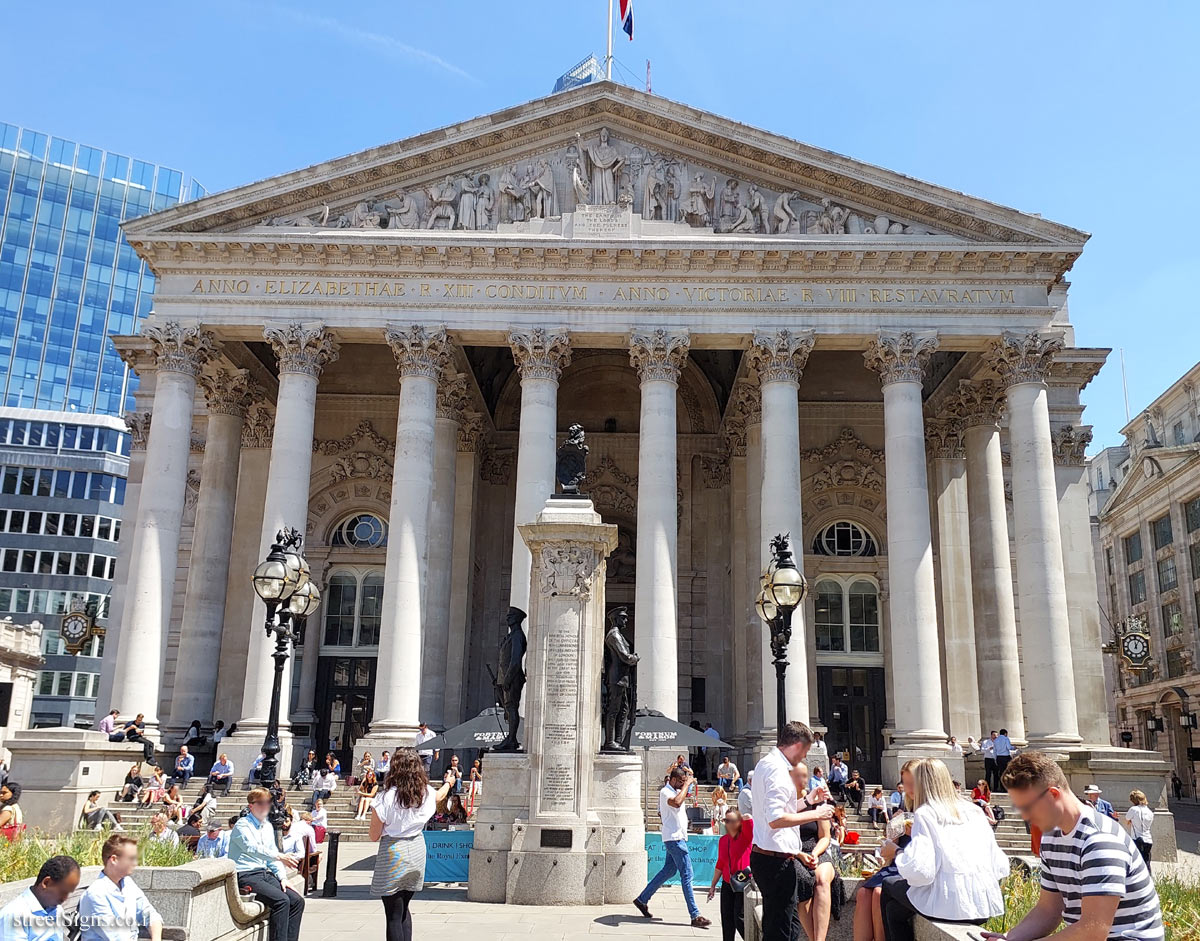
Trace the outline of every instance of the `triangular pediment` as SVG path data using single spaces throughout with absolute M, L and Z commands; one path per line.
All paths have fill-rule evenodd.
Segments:
M 1099 512 L 1102 517 L 1112 515 L 1131 503 L 1135 503 L 1149 492 L 1170 484 L 1173 477 L 1184 474 L 1190 476 L 1195 473 L 1195 466 L 1200 460 L 1200 442 L 1173 446 L 1144 446 L 1131 460 L 1129 469 Z
M 604 225 L 568 228 L 552 223 L 584 206 L 607 204 L 652 224 L 633 234 L 874 244 L 893 249 L 928 244 L 982 243 L 1011 251 L 1026 245 L 1045 251 L 1062 251 L 1067 268 L 1088 237 L 1087 233 L 892 172 L 613 83 L 601 82 L 201 199 L 125 223 L 131 244 L 206 234 L 277 234 L 283 240 L 305 231 L 342 233 L 365 238 L 409 239 L 419 232 L 573 236 L 602 234 Z

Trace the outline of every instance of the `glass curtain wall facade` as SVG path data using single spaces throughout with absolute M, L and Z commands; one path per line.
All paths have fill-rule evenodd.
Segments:
M 31 720 L 35 726 L 93 725 L 102 643 L 94 640 L 78 657 L 65 653 L 58 630 L 61 616 L 76 599 L 85 602 L 102 625 L 107 615 L 129 463 L 129 437 L 120 416 L 133 406 L 136 380 L 109 343 L 109 334 L 132 334 L 151 307 L 155 276 L 127 245 L 119 226 L 125 220 L 205 195 L 205 189 L 180 171 L 0 122 L 0 613 L 22 623 L 42 621 L 45 665 L 36 686 Z

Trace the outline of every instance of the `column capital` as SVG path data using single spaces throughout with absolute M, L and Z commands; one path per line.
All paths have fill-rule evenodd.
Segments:
M 930 456 L 936 459 L 962 459 L 965 455 L 963 440 L 964 423 L 959 418 L 949 417 L 926 421 L 924 425 L 927 449 Z
M 450 342 L 444 325 L 429 327 L 416 324 L 405 326 L 389 323 L 385 329 L 385 338 L 395 357 L 401 378 L 422 377 L 438 380 L 450 357 Z
M 780 381 L 798 383 L 815 342 L 815 335 L 813 330 L 796 331 L 783 329 L 775 331 L 758 331 L 754 333 L 752 345 L 748 351 L 749 363 L 757 370 L 761 383 Z
M 936 332 L 918 332 L 914 331 L 892 332 L 880 331 L 864 354 L 865 366 L 880 374 L 882 386 L 900 382 L 923 382 L 924 369 L 931 355 L 940 346 Z
M 466 411 L 461 415 L 457 436 L 457 452 L 478 452 L 484 437 L 483 415 L 474 411 Z
M 267 326 L 264 330 L 264 337 L 276 353 L 280 373 L 299 373 L 318 378 L 323 368 L 337 359 L 339 354 L 339 345 L 333 334 L 321 323 L 305 323 L 291 321 L 284 324 Z
M 514 330 L 509 333 L 508 341 L 522 380 L 527 379 L 547 379 L 557 382 L 563 369 L 571 362 L 570 334 L 564 330 L 541 328 Z
M 204 365 L 217 355 L 218 349 L 213 333 L 197 325 L 185 325 L 174 319 L 155 323 L 147 323 L 141 333 L 150 340 L 156 368 L 160 371 L 181 373 L 196 378 Z
M 762 418 L 760 389 L 752 380 L 743 378 L 735 381 L 726 410 L 722 431 L 726 447 L 731 455 L 741 457 L 746 456 L 746 430 L 750 425 L 761 424 Z
M 221 366 L 200 376 L 200 382 L 204 391 L 208 412 L 212 414 L 224 414 L 244 419 L 248 410 L 253 403 L 262 397 L 264 391 L 262 385 L 252 378 L 247 370 L 241 369 L 230 371 Z
M 146 450 L 152 415 L 149 410 L 124 413 L 123 417 L 131 438 L 131 450 L 142 451 Z
M 243 424 L 241 439 L 242 447 L 246 449 L 270 449 L 272 445 L 275 419 L 273 411 L 267 406 L 263 404 L 258 404 L 248 411 Z
M 438 385 L 436 409 L 437 417 L 457 422 L 461 421 L 462 415 L 471 402 L 465 374 L 458 373 L 451 369 L 444 369 Z
M 1005 403 L 1004 391 L 999 384 L 989 379 L 983 380 L 961 380 L 958 385 L 958 390 L 949 400 L 946 407 L 948 413 L 963 422 L 966 428 L 982 425 L 998 425 L 1003 414 Z
M 1086 462 L 1085 452 L 1094 437 L 1090 426 L 1079 427 L 1067 424 L 1052 429 L 1053 450 L 1056 465 L 1071 466 L 1083 466 Z
M 1026 334 L 1006 332 L 993 341 L 988 357 L 989 364 L 999 376 L 1001 385 L 1006 388 L 1010 386 L 1025 383 L 1040 383 L 1044 381 L 1055 354 L 1065 347 L 1065 336 L 1061 331 L 1043 332 L 1036 331 Z
M 657 328 L 647 332 L 634 332 L 630 334 L 630 362 L 638 372 L 641 382 L 658 380 L 677 383 L 681 368 L 686 362 L 690 345 L 690 337 L 686 331 L 670 331 L 663 328 Z

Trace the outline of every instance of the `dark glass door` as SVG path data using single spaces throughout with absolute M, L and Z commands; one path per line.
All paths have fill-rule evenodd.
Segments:
M 341 763 L 344 774 L 349 772 L 353 764 L 353 748 L 356 741 L 366 734 L 372 715 L 377 661 L 373 658 L 321 657 L 318 666 L 316 700 L 318 719 L 316 749 L 323 758 L 325 751 L 332 751 Z
M 852 667 L 817 667 L 819 713 L 824 718 L 828 730 L 826 739 L 830 754 L 848 753 L 848 767 L 857 770 L 868 783 L 882 783 L 880 761 L 884 743 L 882 731 L 886 716 L 884 668 Z

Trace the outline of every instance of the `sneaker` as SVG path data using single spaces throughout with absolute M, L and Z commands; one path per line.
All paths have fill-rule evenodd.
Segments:
M 691 926 L 695 928 L 708 928 L 711 924 L 710 920 L 702 916 L 698 916 L 692 919 Z
M 639 899 L 635 899 L 632 904 L 634 905 L 645 918 L 650 919 L 653 917 L 646 903 L 643 902 Z

